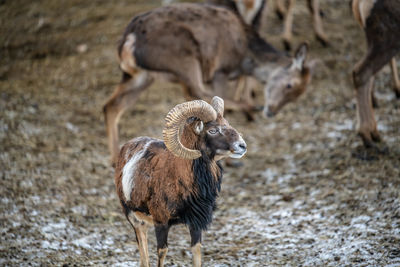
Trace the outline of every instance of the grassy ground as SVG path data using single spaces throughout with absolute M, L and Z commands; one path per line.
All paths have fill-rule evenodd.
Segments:
M 311 24 L 304 1 L 299 1 L 295 14 L 295 45 L 306 39 L 310 42 L 310 58 L 320 58 L 324 64 L 319 67 L 307 92 L 298 102 L 287 106 L 275 118 L 267 120 L 258 115 L 255 122 L 249 123 L 241 113 L 231 113 L 226 116 L 232 125 L 242 132 L 249 147 L 242 169 L 226 169 L 214 222 L 204 237 L 203 248 L 204 266 L 369 266 L 400 266 L 400 103 L 391 91 L 390 70 L 387 66 L 377 75 L 376 88 L 380 108 L 375 111 L 379 129 L 385 142 L 379 146 L 388 148 L 386 154 L 365 150 L 355 132 L 355 105 L 350 73 L 353 65 L 361 58 L 366 48 L 363 34 L 351 15 L 348 5 L 338 0 L 331 0 L 320 3 L 325 12 L 324 24 L 332 46 L 324 48 L 314 40 Z M 138 266 L 139 255 L 133 233 L 122 215 L 114 189 L 113 172 L 109 162 L 102 112 L 102 106 L 120 78 L 116 54 L 116 44 L 129 20 L 137 13 L 160 5 L 154 1 L 117 1 L 47 0 L 35 1 L 0 1 L 0 115 L 1 223 L 0 266 L 57 265 Z M 184 101 L 181 88 L 177 85 L 158 82 L 143 94 L 137 104 L 121 118 L 121 141 L 144 135 L 160 138 L 165 114 L 176 104 Z M 169 251 L 166 266 L 189 266 L 191 261 L 188 230 L 179 225 L 171 230 Z M 275 46 L 282 48 L 279 37 L 282 25 L 270 12 L 264 22 L 263 34 Z M 155 238 L 150 232 L 150 253 L 153 266 L 156 260 Z M 258 91 L 258 101 L 262 103 L 263 93 Z

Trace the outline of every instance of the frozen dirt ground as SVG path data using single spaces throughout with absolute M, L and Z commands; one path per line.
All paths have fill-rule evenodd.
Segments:
M 318 67 L 308 91 L 296 103 L 288 105 L 273 119 L 264 119 L 258 114 L 255 122 L 248 122 L 241 113 L 226 114 L 230 123 L 242 132 L 249 147 L 241 169 L 225 168 L 225 174 L 214 222 L 204 236 L 203 249 L 203 266 L 400 266 L 400 102 L 391 91 L 390 70 L 387 66 L 376 76 L 376 93 L 380 106 L 375 113 L 384 142 L 379 145 L 383 153 L 364 149 L 354 130 L 356 112 L 350 73 L 353 65 L 361 58 L 365 50 L 363 34 L 352 17 L 347 1 L 335 0 L 320 1 L 325 14 L 323 22 L 332 44 L 324 49 L 314 38 L 305 2 L 301 0 L 295 12 L 294 44 L 309 40 L 311 58 L 319 58 L 323 63 Z M 160 5 L 154 1 L 58 0 L 14 1 L 2 0 L 0 4 L 0 156 L 1 182 L 0 193 L 1 209 L 0 266 L 138 266 L 139 256 L 133 233 L 121 212 L 114 189 L 113 172 L 109 162 L 102 111 L 102 106 L 120 78 L 116 54 L 116 44 L 125 27 L 133 15 Z M 156 83 L 141 96 L 137 104 L 123 116 L 120 125 L 122 142 L 137 136 L 146 135 L 160 138 L 165 113 L 176 104 L 184 101 L 179 85 Z M 166 266 L 190 266 L 189 234 L 184 226 L 176 226 L 170 233 Z M 282 25 L 273 14 L 269 13 L 264 21 L 263 34 L 275 46 L 282 48 L 279 37 Z M 152 265 L 156 263 L 155 238 L 151 230 L 149 244 Z M 262 92 L 257 92 L 258 102 L 262 103 Z

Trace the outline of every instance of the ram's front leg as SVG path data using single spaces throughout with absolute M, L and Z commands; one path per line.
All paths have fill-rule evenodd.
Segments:
M 193 258 L 193 267 L 200 267 L 201 265 L 201 247 L 202 231 L 200 230 L 195 230 L 192 228 L 190 228 L 191 242 L 191 247 Z

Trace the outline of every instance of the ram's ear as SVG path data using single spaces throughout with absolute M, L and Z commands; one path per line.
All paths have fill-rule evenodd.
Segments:
M 200 121 L 196 121 L 194 124 L 194 131 L 197 135 L 201 135 L 200 134 L 203 130 L 204 129 L 204 125 L 202 121 L 198 120 Z

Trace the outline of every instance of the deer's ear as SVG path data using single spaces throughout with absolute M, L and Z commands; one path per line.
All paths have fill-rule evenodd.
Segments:
M 300 70 L 303 68 L 305 60 L 306 60 L 308 51 L 308 45 L 307 43 L 304 43 L 300 44 L 296 51 L 295 56 L 293 59 L 292 68 L 294 68 Z
M 197 135 L 201 135 L 200 134 L 203 130 L 204 129 L 204 125 L 202 121 L 198 120 L 200 121 L 195 122 L 194 127 L 194 131 Z

